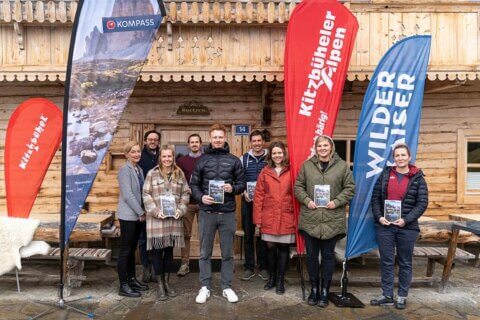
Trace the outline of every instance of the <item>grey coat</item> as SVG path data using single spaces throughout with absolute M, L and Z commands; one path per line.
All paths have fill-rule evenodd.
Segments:
M 145 211 L 142 207 L 142 191 L 140 188 L 140 183 L 136 172 L 133 165 L 128 160 L 125 165 L 120 168 L 118 175 L 118 179 L 120 192 L 119 197 L 117 213 L 117 218 L 122 220 L 133 221 L 139 220 L 139 217 L 145 213 Z M 137 167 L 142 177 L 143 177 L 143 170 L 137 165 Z

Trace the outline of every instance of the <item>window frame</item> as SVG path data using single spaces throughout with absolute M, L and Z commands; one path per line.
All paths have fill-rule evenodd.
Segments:
M 467 179 L 468 160 L 467 155 L 468 147 L 467 149 L 468 142 L 480 142 L 480 130 L 462 129 L 458 129 L 457 152 L 457 204 L 476 204 L 480 203 L 480 192 L 471 192 L 467 191 L 467 184 L 466 177 Z
M 340 134 L 342 135 L 335 135 L 331 138 L 334 140 L 335 143 L 335 140 L 340 140 L 345 141 L 347 142 L 346 159 L 342 159 L 346 161 L 349 166 L 349 167 L 353 169 L 354 162 L 352 161 L 351 163 L 350 159 L 353 159 L 351 144 L 352 141 L 356 142 L 356 135 L 347 135 Z

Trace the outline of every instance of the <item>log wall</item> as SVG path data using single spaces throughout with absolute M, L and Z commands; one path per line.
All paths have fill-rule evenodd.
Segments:
M 239 83 L 216 82 L 142 83 L 138 84 L 121 120 L 110 149 L 114 154 L 120 152 L 124 143 L 130 139 L 132 124 L 145 123 L 159 130 L 206 130 L 212 123 L 219 121 L 229 125 L 236 124 L 250 124 L 254 128 L 261 128 L 262 100 L 262 83 L 244 81 Z M 470 81 L 461 86 L 453 82 L 429 81 L 427 84 L 420 133 L 420 144 L 418 150 L 417 165 L 424 169 L 430 192 L 430 202 L 427 215 L 447 220 L 450 213 L 478 213 L 478 205 L 457 205 L 457 129 L 474 129 L 480 126 L 480 81 Z M 0 112 L 0 212 L 6 211 L 3 166 L 3 155 L 5 131 L 8 120 L 15 107 L 29 97 L 43 96 L 50 99 L 60 106 L 63 102 L 63 86 L 61 82 L 48 83 L 15 82 L 17 83 L 1 83 Z M 116 210 L 118 187 L 116 179 L 117 169 L 123 160 L 123 156 L 116 156 L 109 171 L 104 163 L 100 169 L 91 193 L 87 200 L 90 204 L 90 211 L 106 210 Z M 334 136 L 340 138 L 344 136 L 355 136 L 363 97 L 368 82 L 347 82 Z M 60 151 L 53 160 L 34 206 L 33 212 L 58 212 L 60 200 Z M 275 139 L 285 140 L 285 124 L 283 106 L 283 83 L 278 83 L 273 95 L 272 114 L 272 123 L 268 128 Z M 210 109 L 211 114 L 207 116 L 177 116 L 176 111 L 179 105 L 190 101 L 197 101 Z M 241 153 L 241 148 L 237 148 L 237 153 Z

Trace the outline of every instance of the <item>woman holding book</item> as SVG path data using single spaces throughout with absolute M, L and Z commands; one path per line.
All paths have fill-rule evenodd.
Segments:
M 119 219 L 121 232 L 120 241 L 120 248 L 117 265 L 119 280 L 120 282 L 119 295 L 130 297 L 141 297 L 140 291 L 148 290 L 148 286 L 138 281 L 135 275 L 135 252 L 140 235 L 142 226 L 145 220 L 145 211 L 142 204 L 143 172 L 141 168 L 138 164 L 141 156 L 141 148 L 137 142 L 128 142 L 124 147 L 124 154 L 127 160 L 124 166 L 121 167 L 118 174 L 118 179 L 120 192 L 117 211 L 117 218 Z
M 152 255 L 153 265 L 158 285 L 157 298 L 161 301 L 177 295 L 169 282 L 169 276 L 172 269 L 173 259 L 173 247 L 184 247 L 183 223 L 181 218 L 186 212 L 189 199 L 190 190 L 183 172 L 174 162 L 175 156 L 173 146 L 164 146 L 160 149 L 159 164 L 149 171 L 145 179 L 143 190 L 143 199 L 147 215 L 147 250 L 152 250 Z
M 410 163 L 411 156 L 409 148 L 406 144 L 397 144 L 393 149 L 393 155 L 395 166 L 385 168 L 379 177 L 374 187 L 371 200 L 371 205 L 376 227 L 376 234 L 381 260 L 381 269 L 382 295 L 370 301 L 371 305 L 394 305 L 398 309 L 404 309 L 406 305 L 406 300 L 412 277 L 412 260 L 414 245 L 419 233 L 418 219 L 426 211 L 428 204 L 428 188 L 422 171 Z M 394 280 L 395 250 L 397 255 L 399 267 L 399 283 L 397 300 L 393 299 Z
M 328 296 L 335 264 L 335 243 L 346 235 L 346 214 L 345 207 L 354 195 L 355 186 L 352 174 L 348 164 L 337 155 L 333 141 L 329 136 L 323 135 L 316 138 L 315 145 L 316 154 L 304 162 L 295 183 L 294 190 L 295 196 L 301 204 L 301 209 L 298 227 L 305 239 L 307 258 L 307 268 L 311 285 L 311 292 L 308 298 L 308 305 L 328 306 Z M 320 288 L 319 273 L 320 269 L 318 257 L 321 251 L 322 262 L 321 291 Z
M 285 146 L 283 142 L 272 142 L 268 149 L 266 162 L 267 164 L 260 173 L 257 181 L 254 194 L 253 215 L 254 222 L 260 230 L 262 240 L 265 241 L 267 249 L 267 263 L 269 270 L 269 277 L 268 281 L 264 287 L 265 291 L 276 287 L 276 294 L 282 294 L 285 292 L 284 283 L 284 278 L 288 262 L 289 248 L 290 244 L 295 243 L 295 227 L 293 205 L 293 198 L 289 164 Z

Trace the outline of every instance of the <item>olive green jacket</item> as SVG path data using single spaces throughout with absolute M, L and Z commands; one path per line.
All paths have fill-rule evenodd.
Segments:
M 294 190 L 295 196 L 301 204 L 301 209 L 298 228 L 313 237 L 324 240 L 330 239 L 336 236 L 344 237 L 346 233 L 346 216 L 345 207 L 354 195 L 355 185 L 351 171 L 347 163 L 334 153 L 325 171 L 322 172 L 318 158 L 314 156 L 304 162 L 295 183 Z M 330 185 L 330 198 L 336 205 L 335 209 L 319 208 L 311 210 L 307 207 L 308 203 L 314 199 L 314 185 Z

